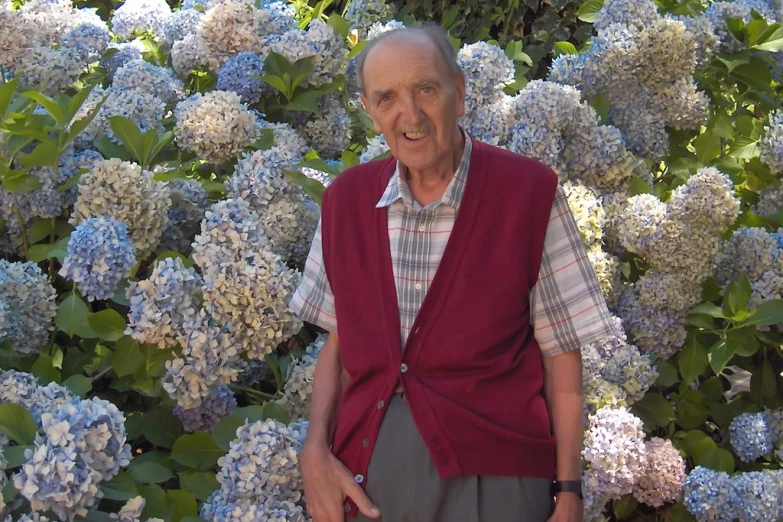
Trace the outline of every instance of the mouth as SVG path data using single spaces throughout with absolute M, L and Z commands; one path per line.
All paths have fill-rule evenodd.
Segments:
M 418 141 L 428 136 L 430 134 L 427 132 L 405 132 L 403 134 L 406 139 L 410 141 Z

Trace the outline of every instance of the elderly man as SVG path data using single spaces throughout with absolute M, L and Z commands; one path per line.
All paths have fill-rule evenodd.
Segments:
M 609 313 L 555 172 L 537 161 L 485 144 L 469 136 L 457 123 L 464 110 L 465 80 L 447 35 L 436 26 L 391 31 L 372 41 L 358 57 L 358 73 L 364 107 L 391 148 L 392 157 L 346 169 L 324 192 L 321 218 L 301 283 L 290 304 L 302 319 L 330 331 L 316 366 L 308 436 L 300 457 L 307 509 L 315 522 L 335 522 L 354 517 L 392 522 L 469 522 L 578 521 L 582 518 L 580 457 L 584 425 L 580 347 L 609 335 Z

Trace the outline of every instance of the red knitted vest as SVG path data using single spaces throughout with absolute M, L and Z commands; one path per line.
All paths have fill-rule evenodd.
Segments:
M 557 174 L 539 162 L 474 140 L 465 192 L 448 245 L 405 345 L 401 350 L 400 324 L 387 225 L 387 208 L 375 208 L 394 170 L 394 158 L 364 164 L 343 171 L 323 193 L 322 220 L 324 266 L 334 295 L 342 362 L 351 379 L 341 399 L 332 449 L 363 485 L 374 478 L 365 476 L 385 410 L 398 383 L 402 383 L 415 423 L 430 451 L 441 478 L 459 475 L 495 475 L 555 478 L 555 446 L 543 393 L 543 358 L 530 324 L 529 294 L 537 280 L 549 216 L 557 185 Z M 357 513 L 351 501 L 346 506 L 349 517 Z

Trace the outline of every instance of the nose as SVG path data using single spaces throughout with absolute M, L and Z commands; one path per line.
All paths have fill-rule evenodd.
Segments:
M 423 114 L 420 103 L 415 95 L 409 95 L 404 98 L 400 108 L 400 114 L 403 120 L 412 125 L 420 123 L 423 118 Z

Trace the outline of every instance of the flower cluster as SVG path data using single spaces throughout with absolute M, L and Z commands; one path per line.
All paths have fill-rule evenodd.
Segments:
M 167 210 L 171 204 L 169 190 L 165 183 L 155 181 L 151 172 L 144 170 L 137 164 L 114 158 L 94 162 L 90 171 L 79 179 L 78 188 L 78 195 L 69 223 L 77 225 L 92 217 L 114 218 L 126 225 L 138 259 L 142 259 L 155 250 L 167 221 Z
M 143 510 L 146 504 L 146 500 L 141 495 L 130 499 L 121 507 L 117 513 L 110 513 L 109 515 L 111 519 L 120 522 L 140 522 L 140 518 Z M 163 520 L 158 518 L 148 518 L 145 522 L 163 522 Z
M 739 473 L 732 476 L 725 472 L 712 470 L 698 465 L 688 476 L 683 484 L 685 508 L 700 522 L 713 521 L 735 521 L 749 522 L 756 520 L 776 520 L 783 516 L 783 511 L 779 499 L 783 491 L 783 470 L 752 471 Z
M 52 511 L 60 520 L 71 520 L 76 516 L 85 516 L 102 496 L 100 484 L 113 478 L 123 466 L 128 464 L 131 456 L 130 447 L 126 442 L 124 415 L 111 403 L 100 398 L 82 399 L 75 397 L 52 412 L 43 413 L 41 417 L 41 431 L 36 437 L 34 449 L 25 450 L 26 462 L 14 477 L 14 485 L 24 497 L 28 499 L 34 511 Z
M 283 34 L 270 36 L 267 40 L 268 49 L 284 56 L 290 63 L 306 57 L 312 57 L 313 66 L 311 72 L 302 83 L 303 86 L 317 86 L 332 81 L 334 77 L 341 73 L 348 54 L 348 50 L 343 43 L 342 37 L 329 25 L 319 19 L 313 19 L 309 25 L 307 31 L 296 28 L 289 30 Z
M 370 29 L 374 24 L 386 22 L 394 16 L 394 8 L 386 3 L 385 0 L 351 0 L 344 14 L 345 19 L 350 23 L 353 30 L 356 30 L 360 38 L 365 39 L 369 39 L 368 34 Z
M 165 0 L 125 0 L 114 12 L 110 22 L 114 33 L 124 40 L 131 40 L 135 32 L 152 32 L 154 36 L 161 39 L 164 37 L 163 26 L 165 22 L 172 14 L 171 9 Z
M 149 92 L 167 104 L 175 103 L 183 97 L 183 83 L 174 73 L 171 69 L 151 64 L 144 60 L 134 60 L 124 63 L 115 73 L 112 80 L 112 86 L 114 90 L 126 91 L 141 90 Z
M 701 293 L 700 284 L 713 272 L 720 242 L 719 235 L 726 231 L 739 214 L 739 201 L 734 194 L 733 184 L 727 176 L 713 168 L 707 167 L 701 169 L 685 183 L 674 190 L 668 203 L 664 203 L 650 193 L 631 197 L 617 224 L 620 242 L 629 251 L 643 257 L 650 267 L 647 273 L 633 286 L 626 287 L 620 297 L 617 310 L 639 347 L 664 359 L 669 358 L 681 347 L 685 339 L 685 319 L 688 309 L 699 302 Z
M 383 135 L 380 134 L 370 139 L 367 145 L 364 149 L 360 157 L 360 162 L 365 163 L 371 161 L 388 152 L 390 149 Z
M 203 399 L 200 405 L 195 408 L 185 409 L 178 405 L 173 408 L 173 411 L 181 421 L 185 431 L 210 431 L 220 420 L 231 415 L 233 409 L 238 404 L 230 387 L 223 385 L 212 387 L 209 395 Z
M 9 340 L 14 351 L 22 356 L 37 352 L 44 348 L 49 340 L 50 332 L 53 328 L 53 321 L 57 312 L 57 306 L 55 302 L 56 292 L 48 278 L 34 262 L 11 262 L 0 258 L 0 303 L 3 303 L 2 337 Z
M 245 424 L 237 430 L 237 438 L 231 442 L 229 453 L 218 460 L 221 469 L 217 476 L 221 487 L 210 496 L 202 507 L 200 515 L 208 522 L 250 520 L 303 521 L 303 509 L 299 504 L 302 499 L 302 481 L 298 466 L 298 454 L 306 435 L 307 423 L 293 423 L 287 426 L 273 419 Z M 244 512 L 237 508 L 249 509 Z
M 783 171 L 783 111 L 777 110 L 769 114 L 769 123 L 764 127 L 765 133 L 759 142 L 760 154 L 760 158 L 770 169 L 774 174 Z
M 186 256 L 190 253 L 192 239 L 199 229 L 204 212 L 208 205 L 208 196 L 200 181 L 192 179 L 177 179 L 170 180 L 168 184 L 171 200 L 171 204 L 167 213 L 168 218 L 166 227 L 163 232 L 156 252 L 176 251 Z
M 645 442 L 646 447 L 647 465 L 634 487 L 633 493 L 637 500 L 653 507 L 660 507 L 667 503 L 678 500 L 682 492 L 682 487 L 687 475 L 685 461 L 678 450 L 673 445 L 671 440 L 655 437 Z
M 603 93 L 612 100 L 608 121 L 620 129 L 633 152 L 651 158 L 661 158 L 668 150 L 667 126 L 682 129 L 695 129 L 706 120 L 709 101 L 706 95 L 698 91 L 692 77 L 696 64 L 696 39 L 683 22 L 672 17 L 659 16 L 655 4 L 649 0 L 611 0 L 606 2 L 597 15 L 597 35 L 593 38 L 591 47 L 586 53 L 562 55 L 553 62 L 549 78 L 554 81 L 578 87 L 590 100 Z
M 236 92 L 214 91 L 206 94 L 197 93 L 177 104 L 174 114 L 176 122 L 175 136 L 177 145 L 211 163 L 221 163 L 236 156 L 241 150 L 253 144 L 259 138 L 259 129 L 256 115 L 248 109 Z
M 222 91 L 231 91 L 239 95 L 243 103 L 252 104 L 260 100 L 265 91 L 265 85 L 260 78 L 263 74 L 263 61 L 260 56 L 248 51 L 243 51 L 228 60 L 220 67 L 216 88 Z
M 77 226 L 70 237 L 65 258 L 58 274 L 75 282 L 83 295 L 90 301 L 108 299 L 113 295 L 120 281 L 129 275 L 136 261 L 135 250 L 131 242 L 126 225 L 112 218 L 89 218 Z
M 304 193 L 301 187 L 289 181 L 283 169 L 289 166 L 284 163 L 280 166 L 281 158 L 291 157 L 292 162 L 301 156 L 295 152 L 290 152 L 285 141 L 271 149 L 254 151 L 244 156 L 237 164 L 233 175 L 226 183 L 229 198 L 240 198 L 250 204 L 250 208 L 258 215 L 260 230 L 269 240 L 268 248 L 285 259 L 294 258 L 301 260 L 306 256 L 318 220 L 319 210 Z
M 315 368 L 320 351 L 326 340 L 326 336 L 322 334 L 312 343 L 306 349 L 301 358 L 296 358 L 289 368 L 289 375 L 285 377 L 285 383 L 282 397 L 277 402 L 286 407 L 294 421 L 309 419 L 310 401 L 313 389 L 313 383 Z
M 44 386 L 40 385 L 38 378 L 31 374 L 12 370 L 8 370 L 0 373 L 0 403 L 12 403 L 23 407 L 29 411 L 37 423 L 40 424 L 42 415 L 47 412 L 52 412 L 73 398 L 73 394 L 65 387 L 53 382 Z
M 181 259 L 169 257 L 156 262 L 149 278 L 132 284 L 127 291 L 130 304 L 126 333 L 142 344 L 154 344 L 161 348 L 176 346 L 180 337 L 184 334 L 183 328 L 187 318 L 195 315 L 199 305 L 197 297 L 202 281 L 198 273 L 192 268 L 185 268 Z
M 731 446 L 737 456 L 744 462 L 751 462 L 770 453 L 778 441 L 772 420 L 771 414 L 767 412 L 751 413 L 746 412 L 739 415 L 732 420 L 729 431 Z
M 333 97 L 323 97 L 319 102 L 319 112 L 317 117 L 309 119 L 297 127 L 301 134 L 305 136 L 322 159 L 339 158 L 342 152 L 348 148 L 351 136 L 351 119 L 339 98 Z

